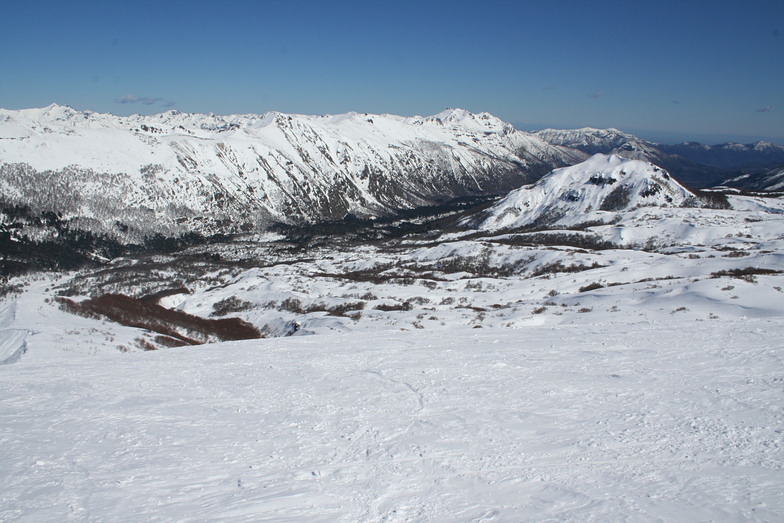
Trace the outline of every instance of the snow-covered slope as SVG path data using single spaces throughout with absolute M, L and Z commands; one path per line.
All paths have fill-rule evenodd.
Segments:
M 761 173 L 745 174 L 725 180 L 721 184 L 726 186 L 756 191 L 764 191 L 775 192 L 784 191 L 784 167 L 782 168 L 776 168 L 765 171 Z
M 428 231 L 365 244 L 331 236 L 329 242 L 310 244 L 274 235 L 199 246 L 179 254 L 118 258 L 98 270 L 12 277 L 0 292 L 0 521 L 128 520 L 289 521 L 783 521 L 784 371 L 784 198 L 732 195 L 730 209 L 646 206 L 623 212 L 622 222 L 573 231 Z M 205 320 L 242 319 L 268 338 L 173 348 L 160 323 L 149 320 L 158 307 Z M 605 187 L 634 182 L 664 175 L 650 166 L 613 157 L 595 157 L 592 175 L 572 168 L 573 183 L 603 173 Z M 120 317 L 73 306 L 117 293 L 147 304 Z M 612 245 L 591 250 L 580 237 L 610 240 Z
M 586 127 L 587 128 L 565 130 L 549 129 L 534 132 L 534 134 L 550 144 L 577 149 L 589 155 L 600 153 L 607 154 L 619 154 L 631 159 L 648 160 L 658 159 L 661 154 L 653 144 L 628 133 L 613 128 L 601 129 Z
M 575 153 L 549 145 L 533 135 L 519 131 L 487 113 L 475 114 L 454 108 L 430 117 L 407 117 L 350 113 L 331 116 L 311 116 L 274 113 L 225 116 L 168 112 L 151 116 L 118 117 L 54 105 L 42 109 L 0 110 L 0 192 L 6 205 L 30 206 L 34 212 L 53 211 L 81 221 L 81 226 L 104 232 L 138 230 L 142 233 L 195 231 L 212 233 L 246 229 L 272 221 L 307 221 L 341 218 L 346 214 L 377 215 L 400 209 L 442 202 L 457 196 L 502 193 L 535 179 L 554 167 L 573 163 Z
M 532 185 L 522 187 L 512 192 L 485 212 L 479 228 L 486 230 L 532 226 L 572 226 L 593 222 L 609 222 L 615 219 L 616 213 L 646 206 L 680 206 L 695 200 L 694 195 L 671 178 L 666 171 L 650 163 L 638 160 L 631 160 L 615 155 L 596 154 L 586 161 L 576 165 L 555 170 Z
M 781 349 L 774 341 L 784 334 L 777 319 L 721 322 L 673 319 L 665 323 L 571 328 L 532 327 L 494 331 L 455 328 L 442 332 L 389 332 L 238 342 L 195 349 L 89 356 L 74 354 L 56 361 L 0 367 L 1 416 L 0 519 L 7 521 L 125 521 L 134 520 L 267 521 L 780 521 L 784 514 L 781 492 Z

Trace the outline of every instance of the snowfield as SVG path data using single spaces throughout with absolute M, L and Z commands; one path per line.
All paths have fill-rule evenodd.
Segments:
M 546 326 L 486 331 L 461 327 L 438 332 L 384 332 L 269 339 L 154 352 L 76 354 L 50 361 L 0 366 L 0 410 L 3 419 L 0 491 L 0 519 L 32 521 L 92 520 L 359 521 L 606 521 L 617 520 L 712 521 L 780 521 L 784 514 L 782 452 L 784 370 L 780 340 L 784 334 L 781 318 L 719 322 L 632 322 L 623 326 Z

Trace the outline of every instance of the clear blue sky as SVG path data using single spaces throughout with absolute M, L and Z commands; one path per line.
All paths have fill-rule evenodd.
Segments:
M 72 1 L 4 0 L 0 3 L 0 107 L 12 109 L 44 106 L 54 102 L 78 108 L 123 115 L 161 112 L 173 108 L 184 112 L 243 113 L 273 111 L 326 115 L 349 111 L 428 116 L 451 106 L 492 113 L 524 130 L 543 127 L 616 127 L 653 140 L 750 141 L 762 137 L 784 145 L 784 0 L 628 1 L 542 0 L 514 1 L 243 1 Z

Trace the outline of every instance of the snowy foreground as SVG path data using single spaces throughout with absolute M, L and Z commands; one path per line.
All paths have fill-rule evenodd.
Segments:
M 260 241 L 209 246 L 210 251 L 116 260 L 98 270 L 59 275 L 34 275 L 14 280 L 0 307 L 0 521 L 629 521 L 784 521 L 784 201 L 736 197 L 731 210 L 641 207 L 583 231 L 454 233 L 357 244 L 339 238 L 298 251 L 293 244 Z M 171 348 L 157 332 L 73 312 L 93 296 L 117 294 L 203 318 L 241 318 L 267 338 Z
M 530 326 L 518 329 L 470 329 L 359 332 L 245 341 L 148 352 L 70 352 L 36 359 L 31 351 L 13 364 L 0 366 L 0 520 L 45 521 L 83 520 L 368 521 L 619 521 L 781 521 L 784 516 L 782 434 L 784 415 L 783 323 L 779 317 L 722 321 L 673 320 L 615 324 Z

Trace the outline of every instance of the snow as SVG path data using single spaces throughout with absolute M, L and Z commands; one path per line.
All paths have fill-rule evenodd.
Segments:
M 0 520 L 47 521 L 75 520 L 390 521 L 781 521 L 784 515 L 783 481 L 784 361 L 781 342 L 784 326 L 784 240 L 782 200 L 734 196 L 740 210 L 647 207 L 630 211 L 623 230 L 637 240 L 669 237 L 669 245 L 647 250 L 621 248 L 596 251 L 566 246 L 516 246 L 513 235 L 455 237 L 385 246 L 323 247 L 299 255 L 261 244 L 214 246 L 223 264 L 190 266 L 166 257 L 118 260 L 98 272 L 30 276 L 12 281 L 23 289 L 4 297 L 0 308 L 0 406 Z M 61 291 L 78 298 L 108 292 L 143 295 L 150 281 L 186 284 L 189 290 L 166 296 L 160 304 L 208 318 L 229 297 L 246 302 L 235 314 L 274 335 L 285 336 L 293 320 L 302 327 L 292 336 L 149 351 L 140 351 L 140 340 L 152 341 L 155 333 L 64 312 L 54 299 Z M 260 266 L 230 265 L 229 252 L 245 248 Z M 327 314 L 329 307 L 360 302 L 359 316 Z M 319 307 L 307 313 L 279 307 L 289 297 Z M 610 235 L 621 223 L 593 228 L 596 234 Z M 143 281 L 133 273 L 134 266 L 148 275 Z M 756 274 L 731 273 L 756 267 Z
M 16 306 L 15 302 L 10 302 L 4 304 L 0 303 L 0 366 L 17 362 L 26 351 L 26 345 L 25 341 L 29 332 L 24 329 L 7 328 L 15 321 L 15 310 Z
M 648 162 L 627 159 L 617 155 L 597 154 L 581 163 L 553 171 L 534 184 L 513 191 L 488 210 L 479 228 L 487 230 L 522 227 L 529 225 L 554 225 L 573 226 L 594 221 L 609 222 L 616 218 L 616 212 L 629 210 L 644 206 L 677 207 L 695 199 L 694 195 L 672 179 L 666 171 Z M 624 194 L 615 197 L 619 190 Z
M 780 191 L 784 190 L 784 168 L 774 168 L 760 174 L 744 174 L 724 181 L 721 185 L 728 185 L 753 190 L 776 191 Z
M 190 521 L 784 521 L 784 347 L 784 199 L 729 195 L 729 210 L 682 206 L 691 195 L 649 163 L 599 155 L 514 192 L 489 209 L 482 229 L 434 232 L 363 244 L 338 236 L 305 247 L 275 232 L 192 248 L 178 255 L 148 255 L 114 260 L 97 270 L 12 277 L 0 291 L 0 521 L 92 521 L 165 520 Z M 188 138 L 177 149 L 197 157 L 200 141 L 226 123 L 241 123 L 230 132 L 235 145 L 261 129 L 284 159 L 290 136 L 307 136 L 316 151 L 321 139 L 335 159 L 353 138 L 383 144 L 403 118 L 360 114 L 314 117 L 280 115 L 219 117 L 171 112 L 156 116 L 158 125 L 183 125 Z M 117 293 L 140 299 L 164 291 L 159 305 L 203 318 L 239 317 L 270 337 L 260 339 L 144 351 L 156 343 L 156 332 L 69 313 L 59 302 Z M 415 127 L 496 126 L 492 119 L 452 109 L 432 119 L 408 120 L 404 131 L 417 138 Z M 105 116 L 50 106 L 33 117 L 79 121 L 73 132 L 116 132 L 94 122 Z M 524 202 L 541 211 L 561 201 L 563 217 L 549 229 L 518 233 L 509 228 L 532 223 Z M 622 183 L 631 186 L 629 205 L 610 212 L 598 210 L 608 191 Z M 227 146 L 202 165 L 237 165 L 238 149 Z M 309 133 L 310 123 L 340 126 L 343 141 Z M 650 197 L 640 194 L 653 181 L 662 188 Z M 577 230 L 568 227 L 589 218 L 601 218 Z
M 656 149 L 655 144 L 648 142 L 637 137 L 614 128 L 600 129 L 585 127 L 585 128 L 565 130 L 545 129 L 533 133 L 547 142 L 556 145 L 578 149 L 588 154 L 603 153 L 620 153 L 641 160 L 660 160 L 661 152 Z
M 447 198 L 512 188 L 555 165 L 564 165 L 572 155 L 485 113 L 475 114 L 458 109 L 423 118 L 353 113 L 327 116 L 293 115 L 272 112 L 259 115 L 234 115 L 224 116 L 170 112 L 149 116 L 120 117 L 56 106 L 15 111 L 0 109 L 0 166 L 26 165 L 33 169 L 32 180 L 17 173 L 0 178 L 0 191 L 15 196 L 18 204 L 40 206 L 43 196 L 29 193 L 46 171 L 53 182 L 45 185 L 72 187 L 75 194 L 59 195 L 57 200 L 79 200 L 80 210 L 54 208 L 67 216 L 91 216 L 111 232 L 118 214 L 134 209 L 139 213 L 152 211 L 157 232 L 168 233 L 184 220 L 191 231 L 200 226 L 205 234 L 221 233 L 210 222 L 216 214 L 216 193 L 221 195 L 220 219 L 238 224 L 263 220 L 299 221 L 341 217 L 347 212 L 374 216 L 396 209 L 435 203 Z
M 458 327 L 445 332 L 367 332 L 227 343 L 183 350 L 86 355 L 0 367 L 0 411 L 3 420 L 0 518 L 43 521 L 108 519 L 337 521 L 600 520 L 779 520 L 782 516 L 782 385 L 781 322 L 779 318 L 747 321 L 639 323 L 618 328 L 529 326 L 524 329 L 482 331 Z

